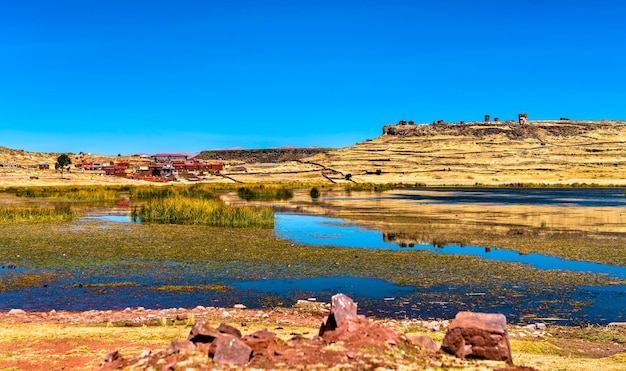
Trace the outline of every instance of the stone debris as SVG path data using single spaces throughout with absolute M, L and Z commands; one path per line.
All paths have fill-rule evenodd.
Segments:
M 401 325 L 422 326 L 425 330 L 449 327 L 440 350 L 462 359 L 457 362 L 463 362 L 466 357 L 505 362 L 512 366 L 512 361 L 504 315 L 466 312 L 460 312 L 453 321 L 389 320 L 384 324 L 357 314 L 357 304 L 344 294 L 338 294 L 331 297 L 329 316 L 316 318 L 322 322 L 319 335 L 308 338 L 301 334 L 295 334 L 288 340 L 281 339 L 273 332 L 264 328 L 242 337 L 241 330 L 223 322 L 216 329 L 203 320 L 198 321 L 192 328 L 187 339 L 172 341 L 169 347 L 159 352 L 147 351 L 138 356 L 126 359 L 117 351 L 109 353 L 104 360 L 103 370 L 130 369 L 223 369 L 222 367 L 242 369 L 307 369 L 310 365 L 317 369 L 349 366 L 356 369 L 367 369 L 380 367 L 381 355 L 390 354 L 392 358 L 399 357 L 416 369 L 426 369 L 464 364 L 452 361 L 453 357 L 444 358 L 433 339 L 426 335 L 406 334 L 394 329 Z M 267 313 L 251 311 L 246 315 L 256 319 L 264 318 Z M 223 309 L 212 308 L 217 319 L 221 317 Z M 540 327 L 536 323 L 532 328 L 537 332 Z M 201 311 L 209 308 L 196 308 Z
M 436 357 L 437 346 L 432 339 L 426 336 L 417 336 L 408 338 L 396 331 L 357 313 L 357 304 L 346 295 L 338 294 L 332 297 L 330 314 L 323 320 L 320 329 L 321 335 L 309 338 L 297 333 L 288 341 L 278 338 L 275 333 L 266 329 L 257 331 L 243 337 L 240 330 L 231 325 L 222 323 L 216 329 L 201 319 L 192 327 L 187 339 L 172 341 L 169 347 L 159 352 L 145 354 L 125 360 L 119 352 L 110 353 L 105 359 L 104 370 L 144 368 L 149 369 L 174 369 L 189 367 L 209 368 L 228 365 L 258 369 L 279 367 L 305 367 L 311 364 L 338 365 L 348 361 L 363 365 L 372 362 L 370 351 L 385 352 L 397 349 L 403 353 L 408 351 L 420 357 Z M 259 311 L 255 317 L 265 317 Z
M 441 346 L 441 350 L 460 358 L 472 358 L 488 360 L 503 361 L 512 364 L 512 358 L 506 324 L 506 318 L 503 314 L 464 312 L 459 312 L 451 324 L 446 334 Z

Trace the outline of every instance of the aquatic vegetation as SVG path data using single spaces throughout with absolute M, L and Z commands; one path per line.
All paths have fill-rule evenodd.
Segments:
M 139 284 L 140 283 L 127 281 L 125 282 L 107 282 L 91 283 L 87 283 L 85 284 L 81 283 L 73 285 L 75 287 L 83 287 L 87 288 L 92 287 L 119 287 L 138 286 Z
M 44 206 L 30 207 L 0 207 L 0 223 L 44 222 L 69 221 L 77 217 L 79 215 L 71 209 L 68 205 L 63 206 L 46 207 Z
M 228 286 L 216 284 L 211 285 L 171 285 L 159 286 L 154 289 L 160 291 L 186 291 L 188 292 L 193 291 L 197 291 L 206 290 L 220 292 L 225 292 L 233 289 L 233 286 Z
M 34 198 L 58 198 L 79 201 L 116 201 L 120 199 L 120 193 L 128 191 L 129 187 L 125 186 L 101 186 L 55 186 L 33 187 L 11 187 L 4 190 L 6 192 L 15 194 L 17 197 Z
M 192 185 L 158 185 L 134 186 L 129 189 L 129 196 L 131 200 L 140 200 L 159 199 L 176 196 L 180 196 L 192 198 L 205 199 L 216 199 L 222 191 L 234 189 L 235 185 L 224 183 L 210 183 L 212 184 L 201 183 Z
M 366 191 L 373 192 L 382 192 L 390 190 L 405 188 L 410 188 L 425 187 L 426 185 L 422 183 L 416 183 L 412 184 L 404 183 L 349 183 L 344 186 L 345 191 L 348 192 Z
M 255 200 L 285 200 L 293 198 L 293 190 L 285 186 L 280 185 L 273 185 L 275 186 L 261 184 L 251 187 L 241 187 L 236 191 L 239 197 L 248 201 Z
M 59 280 L 63 275 L 56 272 L 32 272 L 28 273 L 22 273 L 10 274 L 4 277 L 0 277 L 0 292 L 13 292 L 18 291 L 26 287 L 47 285 L 47 283 Z
M 246 228 L 254 227 L 259 228 L 272 228 L 274 224 L 274 217 L 273 210 L 269 207 L 260 207 L 256 208 L 244 206 L 231 206 L 215 200 L 196 199 L 180 196 L 176 196 L 157 200 L 151 200 L 137 212 L 133 210 L 133 218 L 145 222 L 168 224 L 189 224 L 211 226 Z

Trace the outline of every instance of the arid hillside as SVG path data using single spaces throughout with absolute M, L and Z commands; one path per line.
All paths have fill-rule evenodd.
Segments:
M 626 185 L 626 121 L 589 121 L 555 120 L 551 121 L 529 121 L 524 124 L 510 121 L 500 122 L 439 123 L 414 125 L 404 123 L 384 126 L 381 136 L 342 149 L 294 148 L 243 150 L 205 151 L 196 158 L 222 162 L 227 165 L 220 175 L 207 180 L 245 183 L 266 182 L 354 182 L 423 184 L 428 186 L 457 185 L 549 184 Z M 21 170 L 2 168 L 3 180 L 29 178 L 22 169 L 48 161 L 53 169 L 58 154 L 28 152 L 0 147 L 0 163 L 19 163 Z M 72 162 L 77 163 L 82 160 L 145 162 L 150 160 L 127 157 L 104 157 L 72 155 Z M 82 178 L 76 175 L 75 181 L 80 183 Z M 100 177 L 103 182 L 111 182 L 105 177 Z M 99 181 L 91 176 L 89 181 Z M 34 170 L 37 175 L 44 175 Z
M 626 121 L 582 121 L 563 120 L 559 121 L 529 121 L 525 124 L 510 122 L 437 123 L 425 125 L 396 124 L 384 126 L 382 136 L 339 150 L 314 156 L 302 161 L 325 168 L 327 173 L 338 179 L 347 177 L 358 182 L 386 182 L 423 183 L 427 185 L 457 185 L 527 183 L 571 184 L 575 183 L 614 184 L 626 184 Z
M 321 153 L 329 152 L 329 149 L 319 148 L 308 148 L 284 147 L 282 148 L 250 149 L 237 149 L 215 150 L 203 151 L 195 157 L 202 160 L 209 160 L 230 163 L 274 163 L 294 161 Z

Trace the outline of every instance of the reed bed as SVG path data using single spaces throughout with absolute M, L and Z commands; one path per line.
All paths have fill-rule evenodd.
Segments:
M 242 187 L 237 190 L 237 193 L 239 197 L 248 201 L 255 200 L 285 200 L 293 198 L 293 191 L 291 187 L 282 185 L 268 185 L 262 184 L 260 185 L 256 185 L 252 187 Z
M 214 199 L 218 197 L 220 192 L 233 189 L 234 186 L 229 184 L 196 184 L 189 186 L 172 185 L 164 186 L 138 186 L 130 188 L 129 193 L 129 197 L 134 200 L 164 199 L 168 197 L 179 196 L 202 199 Z
M 413 184 L 403 183 L 353 183 L 344 186 L 344 188 L 347 192 L 354 191 L 359 191 L 380 192 L 397 189 L 408 188 L 412 188 L 425 187 L 426 185 L 422 183 L 415 183 Z
M 0 208 L 0 223 L 11 223 L 34 222 L 49 222 L 70 221 L 78 216 L 69 206 L 57 206 L 55 207 L 30 207 Z
M 179 224 L 200 225 L 220 227 L 249 228 L 274 228 L 274 213 L 270 207 L 263 207 L 231 206 L 215 200 L 198 199 L 181 196 L 174 196 L 156 200 L 152 200 L 138 211 L 134 210 L 132 214 L 133 219 L 145 222 L 167 224 Z
M 116 201 L 120 199 L 120 194 L 124 192 L 128 192 L 129 187 L 123 186 L 52 186 L 48 187 L 11 187 L 4 190 L 6 192 L 15 194 L 17 197 L 32 198 L 58 198 L 79 201 Z

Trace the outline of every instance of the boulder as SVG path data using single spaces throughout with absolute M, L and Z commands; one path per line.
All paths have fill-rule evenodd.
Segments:
M 242 340 L 234 336 L 227 334 L 221 334 L 212 342 L 209 351 L 209 355 L 217 364 L 227 364 L 242 365 L 248 363 L 252 355 L 252 349 Z
M 277 353 L 277 349 L 283 345 L 282 341 L 276 337 L 276 334 L 267 330 L 260 330 L 244 337 L 243 340 L 253 351 L 253 357 L 264 357 L 268 359 L 274 359 L 274 355 Z
M 358 318 L 357 311 L 357 304 L 352 299 L 345 295 L 340 293 L 333 296 L 332 295 L 330 313 L 324 320 L 320 328 L 319 336 L 322 336 L 327 331 L 332 331 L 338 327 L 343 322 L 351 318 L 355 319 Z
M 428 336 L 424 335 L 407 335 L 406 337 L 408 341 L 412 344 L 417 346 L 432 353 L 437 353 L 438 347 L 434 340 Z
M 168 349 L 170 353 L 190 353 L 196 350 L 196 345 L 192 342 L 188 340 L 173 340 L 170 345 Z
M 210 326 L 204 321 L 200 321 L 195 323 L 190 332 L 187 339 L 188 340 L 194 343 L 210 343 L 214 341 L 221 333 L 216 329 Z
M 327 343 L 333 343 L 342 342 L 348 346 L 357 347 L 369 347 L 385 349 L 390 345 L 397 345 L 403 343 L 402 336 L 395 331 L 379 323 L 371 321 L 363 316 L 359 316 L 355 318 L 349 318 L 341 322 L 335 329 L 326 331 L 320 337 Z
M 242 336 L 241 332 L 239 330 L 232 326 L 224 323 L 221 323 L 216 330 L 220 332 L 220 333 L 233 335 L 234 336 L 238 338 L 241 338 Z
M 459 312 L 451 324 L 446 334 L 441 346 L 441 350 L 460 358 L 472 358 L 489 360 L 502 361 L 512 364 L 512 359 L 506 323 L 506 317 L 502 314 L 486 313 L 464 312 Z

